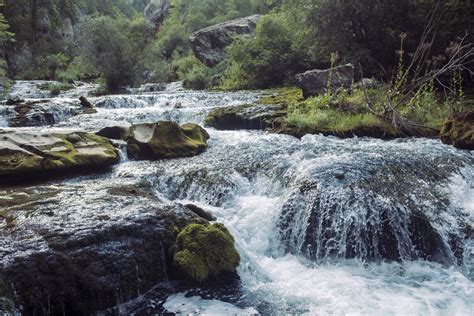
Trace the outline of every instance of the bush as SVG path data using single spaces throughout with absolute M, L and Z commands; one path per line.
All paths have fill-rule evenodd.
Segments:
M 233 89 L 252 88 L 266 88 L 281 85 L 288 82 L 296 73 L 306 70 L 309 66 L 309 57 L 307 53 L 299 44 L 290 23 L 291 19 L 287 15 L 281 14 L 272 14 L 262 18 L 258 24 L 255 37 L 250 39 L 243 39 L 235 42 L 229 47 L 228 51 L 230 66 L 224 75 L 223 84 L 224 87 Z
M 240 261 L 240 257 L 234 246 L 234 240 L 226 228 L 221 224 L 206 225 L 196 224 L 191 224 L 186 227 L 177 235 L 176 246 L 177 251 L 174 255 L 173 260 L 175 267 L 189 279 L 194 281 L 201 282 L 214 278 L 224 272 L 233 272 L 238 266 Z

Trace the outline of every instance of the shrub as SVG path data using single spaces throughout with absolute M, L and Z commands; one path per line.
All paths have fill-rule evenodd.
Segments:
M 286 14 L 271 14 L 262 18 L 258 24 L 255 37 L 250 39 L 243 39 L 236 41 L 229 47 L 228 52 L 230 62 L 230 66 L 224 76 L 223 83 L 223 87 L 236 89 L 249 88 L 266 88 L 280 85 L 288 81 L 297 73 L 307 69 L 309 60 L 307 52 L 297 43 L 298 36 L 295 36 L 295 32 L 289 22 L 291 21 Z

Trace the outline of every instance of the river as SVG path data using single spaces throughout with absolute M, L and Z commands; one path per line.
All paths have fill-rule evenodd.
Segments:
M 472 152 L 459 150 L 432 139 L 405 139 L 386 141 L 367 138 L 340 139 L 309 134 L 301 139 L 258 131 L 219 131 L 207 127 L 210 137 L 208 150 L 197 157 L 153 162 L 131 161 L 122 152 L 122 161 L 108 173 L 67 179 L 58 179 L 26 187 L 39 191 L 52 187 L 61 188 L 60 199 L 55 208 L 75 206 L 80 215 L 99 208 L 93 204 L 93 196 L 100 187 L 112 183 L 139 184 L 165 201 L 195 204 L 213 213 L 232 233 L 242 259 L 238 272 L 241 279 L 241 288 L 235 297 L 203 297 L 198 294 L 175 293 L 160 303 L 170 312 L 185 314 L 306 314 L 311 315 L 340 314 L 363 315 L 470 315 L 474 309 L 474 158 Z M 97 110 L 96 114 L 71 116 L 68 111 L 59 110 L 53 127 L 25 127 L 29 129 L 83 129 L 92 132 L 111 125 L 172 120 L 181 123 L 192 122 L 202 124 L 207 113 L 213 108 L 254 102 L 260 95 L 254 92 L 199 92 L 182 90 L 179 84 L 170 84 L 162 91 L 90 98 Z M 420 249 L 417 239 L 427 236 L 413 236 L 413 216 L 429 222 L 436 245 L 435 249 L 425 242 L 426 248 Z M 70 104 L 76 95 L 70 93 L 53 99 L 52 104 Z M 140 296 L 134 304 L 156 304 L 153 298 Z M 0 110 L 0 126 L 8 126 L 8 112 Z M 25 191 L 25 186 L 8 190 L 10 196 Z M 20 96 L 24 82 L 15 87 Z M 124 305 L 119 310 L 126 311 L 128 307 Z

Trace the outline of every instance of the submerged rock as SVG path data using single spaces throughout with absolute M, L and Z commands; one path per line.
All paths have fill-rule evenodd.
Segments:
M 193 281 L 202 282 L 217 277 L 221 274 L 227 272 L 235 272 L 240 262 L 240 256 L 234 246 L 234 239 L 226 228 L 221 224 L 206 225 L 198 224 L 193 224 L 188 226 L 179 233 L 176 243 L 176 252 L 173 257 L 174 266 L 188 278 Z
M 203 218 L 208 221 L 214 221 L 218 219 L 210 213 L 211 212 L 206 211 L 200 207 L 197 206 L 193 204 L 186 204 L 185 207 L 186 207 L 200 217 Z
M 198 31 L 190 35 L 191 46 L 196 57 L 207 66 L 212 67 L 221 62 L 225 56 L 225 48 L 231 44 L 236 36 L 240 36 L 251 37 L 255 35 L 256 26 L 262 15 L 255 15 L 221 23 Z
M 354 67 L 351 63 L 346 65 L 340 66 L 324 70 L 319 70 L 317 69 L 308 71 L 304 73 L 296 75 L 297 84 L 303 91 L 304 98 L 306 98 L 326 93 L 329 85 L 331 90 L 336 90 L 340 88 L 350 88 L 354 81 Z
M 134 159 L 145 160 L 166 159 L 173 158 L 194 156 L 204 151 L 207 147 L 207 142 L 209 135 L 205 130 L 198 125 L 194 124 L 186 124 L 182 126 L 170 121 L 164 121 L 156 123 L 133 125 L 130 130 L 130 134 L 127 140 L 127 150 L 130 157 Z
M 283 106 L 267 105 L 244 105 L 240 106 L 217 108 L 211 111 L 206 118 L 205 123 L 208 126 L 213 127 L 219 130 L 237 130 L 241 129 L 258 130 L 263 130 L 269 128 L 275 127 L 275 120 L 286 117 L 287 112 Z
M 445 121 L 440 135 L 441 139 L 443 143 L 455 146 L 457 148 L 469 150 L 474 150 L 474 111 L 466 111 L 468 112 L 457 113 L 453 115 Z
M 119 156 L 117 151 L 107 139 L 93 134 L 82 132 L 37 132 L 14 130 L 0 130 L 0 173 L 1 181 L 17 180 L 26 178 L 45 177 L 60 173 L 71 171 L 90 171 L 104 168 L 119 162 Z
M 283 205 L 278 224 L 283 245 L 288 252 L 305 256 L 316 261 L 348 259 L 354 258 L 371 261 L 388 260 L 414 260 L 421 259 L 450 265 L 462 262 L 460 244 L 444 242 L 443 234 L 433 224 L 437 215 L 442 216 L 449 206 L 443 191 L 428 184 L 448 177 L 451 171 L 445 170 L 435 173 L 437 163 L 433 163 L 433 167 L 423 167 L 427 170 L 414 172 L 418 166 L 418 159 L 406 160 L 401 164 L 385 164 L 383 169 L 375 169 L 376 162 L 366 165 L 367 170 L 346 170 L 342 163 L 340 172 L 325 173 L 323 168 L 315 174 L 313 179 L 300 183 Z M 375 157 L 371 160 L 380 160 Z M 423 204 L 426 200 L 431 202 Z

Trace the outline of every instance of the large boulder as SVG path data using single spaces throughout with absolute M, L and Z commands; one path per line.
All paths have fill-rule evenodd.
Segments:
M 253 130 L 263 130 L 274 127 L 275 120 L 286 117 L 287 113 L 283 106 L 273 105 L 258 105 L 245 105 L 221 108 L 217 108 L 211 111 L 206 118 L 205 122 L 206 126 L 213 127 L 219 130 L 238 130 L 242 129 Z
M 169 13 L 169 0 L 150 0 L 144 11 L 144 14 L 145 20 L 149 22 L 156 26 L 160 26 Z
M 467 111 L 460 113 L 456 113 L 446 120 L 441 131 L 441 140 L 446 144 L 454 145 L 457 148 L 470 150 L 474 150 L 474 111 Z
M 113 165 L 119 161 L 119 154 L 108 139 L 85 132 L 44 132 L 13 130 L 0 130 L 0 182 L 42 176 L 48 176 L 69 171 L 88 171 L 100 169 Z
M 175 243 L 178 232 L 189 224 L 207 223 L 183 206 L 163 202 L 146 187 L 133 184 L 124 186 L 116 183 L 107 184 L 96 180 L 53 186 L 36 186 L 23 189 L 19 188 L 3 191 L 0 198 L 1 213 L 0 218 L 0 312 L 12 310 L 12 298 L 21 315 L 94 315 L 99 311 L 129 301 L 146 292 L 161 282 L 172 280 L 172 265 L 168 250 Z
M 234 244 L 234 239 L 226 228 L 221 224 L 206 225 L 198 224 L 191 224 L 181 231 L 177 237 L 176 247 L 176 251 L 173 257 L 173 262 L 176 268 L 181 272 L 189 279 L 198 282 L 202 282 L 219 276 L 223 273 L 230 272 L 234 272 L 240 263 L 240 255 L 236 250 Z
M 254 15 L 247 17 L 238 19 L 222 23 L 203 29 L 191 34 L 190 38 L 191 46 L 196 57 L 207 66 L 212 67 L 221 62 L 225 56 L 225 48 L 231 44 L 236 36 L 251 37 L 255 35 L 256 26 L 262 15 Z
M 354 80 L 354 67 L 351 63 L 346 65 L 340 66 L 324 70 L 317 70 L 319 69 L 312 70 L 296 75 L 297 84 L 303 91 L 304 98 L 306 98 L 326 93 L 329 85 L 330 90 L 336 90 L 340 88 L 350 88 Z
M 132 126 L 130 133 L 127 139 L 127 151 L 129 156 L 134 159 L 150 159 L 152 160 L 194 156 L 204 151 L 207 147 L 207 141 L 210 136 L 205 130 L 198 125 L 190 123 L 180 126 L 176 123 L 169 121 L 163 121 L 156 123 L 140 124 Z

